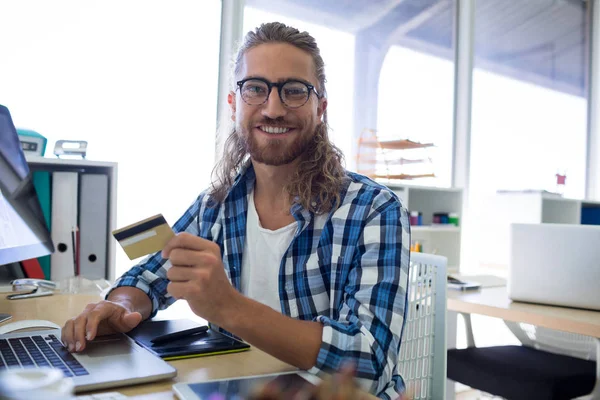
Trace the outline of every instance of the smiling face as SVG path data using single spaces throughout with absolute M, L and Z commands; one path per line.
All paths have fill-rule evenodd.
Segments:
M 236 134 L 240 135 L 253 161 L 274 166 L 283 165 L 291 163 L 304 153 L 310 144 L 327 105 L 326 98 L 318 99 L 314 92 L 310 95 L 308 102 L 299 108 L 292 109 L 283 104 L 275 87 L 273 87 L 267 101 L 261 105 L 248 105 L 242 98 L 239 90 L 229 93 L 228 100 L 232 110 L 232 118 L 235 122 Z M 310 54 L 292 45 L 284 43 L 266 43 L 252 48 L 245 53 L 239 73 L 235 76 L 236 81 L 248 78 L 262 78 L 274 83 L 284 82 L 288 80 L 298 80 L 312 84 L 319 90 L 314 64 Z

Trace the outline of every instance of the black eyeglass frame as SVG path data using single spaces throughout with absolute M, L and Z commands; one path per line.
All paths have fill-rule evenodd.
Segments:
M 276 87 L 280 99 L 282 103 L 288 108 L 295 109 L 299 108 L 303 106 L 309 101 L 311 92 L 314 92 L 318 99 L 321 99 L 323 96 L 318 93 L 314 85 L 307 82 L 296 79 L 290 79 L 283 82 L 277 83 L 271 82 L 264 78 L 256 77 L 251 77 L 236 82 L 240 92 L 241 97 L 244 102 L 249 105 L 258 106 L 265 104 L 268 100 L 272 91 L 272 87 Z M 242 93 L 242 87 L 246 82 L 251 80 L 255 80 L 260 81 L 266 84 L 268 88 L 268 92 L 266 98 L 262 103 L 258 104 L 251 104 L 246 101 Z M 302 105 L 296 106 L 291 106 L 286 103 L 283 98 L 282 94 L 282 90 L 283 86 L 291 82 L 296 82 L 305 85 L 308 89 L 306 100 Z

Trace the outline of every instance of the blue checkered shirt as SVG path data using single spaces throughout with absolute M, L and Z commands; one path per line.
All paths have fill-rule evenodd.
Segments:
M 383 398 L 395 398 L 405 390 L 404 383 L 398 372 L 398 357 L 406 310 L 409 260 L 410 228 L 406 211 L 397 197 L 391 190 L 363 176 L 348 171 L 339 207 L 326 214 L 315 215 L 295 202 L 290 210 L 298 225 L 295 235 L 281 262 L 278 278 L 282 313 L 295 319 L 319 321 L 323 326 L 322 342 L 316 364 L 310 371 L 317 374 L 336 370 L 344 360 L 352 360 L 357 368 L 357 380 L 364 389 Z M 255 175 L 251 165 L 238 175 L 224 203 L 217 203 L 207 191 L 203 192 L 172 228 L 177 232 L 187 232 L 215 242 L 220 246 L 225 270 L 232 285 L 241 292 L 241 270 L 246 231 L 247 199 L 254 187 Z M 152 301 L 153 315 L 160 309 L 164 309 L 176 300 L 167 293 L 169 261 L 162 258 L 159 251 L 132 268 L 116 281 L 114 287 L 133 286 L 145 291 Z

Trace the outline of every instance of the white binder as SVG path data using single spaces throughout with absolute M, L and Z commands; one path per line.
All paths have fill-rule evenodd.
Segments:
M 106 279 L 107 257 L 108 223 L 108 176 L 104 174 L 90 174 L 82 173 L 80 178 L 79 220 L 80 240 L 80 275 L 88 279 Z
M 77 227 L 78 211 L 78 172 L 52 172 L 52 191 L 51 234 L 55 247 L 55 251 L 51 255 L 51 280 L 58 281 L 74 276 L 75 272 L 74 251 L 72 240 L 72 232 Z

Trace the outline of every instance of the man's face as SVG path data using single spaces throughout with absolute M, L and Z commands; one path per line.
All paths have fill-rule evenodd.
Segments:
M 276 87 L 273 87 L 267 101 L 260 105 L 249 105 L 243 100 L 239 89 L 229 94 L 228 101 L 232 110 L 232 118 L 235 122 L 236 132 L 242 138 L 253 161 L 274 166 L 289 164 L 305 152 L 313 138 L 316 128 L 327 105 L 326 99 L 318 99 L 314 92 L 310 94 L 309 100 L 300 108 L 289 108 L 281 101 Z M 283 43 L 270 43 L 257 46 L 246 52 L 243 58 L 241 69 L 236 81 L 248 78 L 262 78 L 274 83 L 284 82 L 291 79 L 307 82 L 319 89 L 312 57 L 307 53 L 291 45 Z

